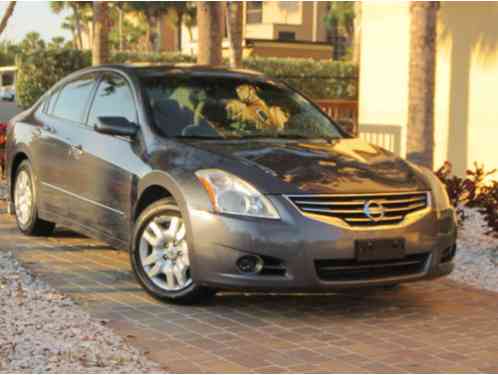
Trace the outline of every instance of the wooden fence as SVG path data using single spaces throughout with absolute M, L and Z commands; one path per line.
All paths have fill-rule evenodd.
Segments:
M 370 143 L 377 145 L 398 155 L 401 155 L 401 128 L 396 125 L 363 124 L 359 127 L 358 120 L 358 102 L 351 100 L 317 100 L 315 101 L 319 106 L 325 112 L 341 126 L 354 136 L 362 139 Z
M 316 102 L 321 109 L 325 112 L 333 119 L 349 132 L 355 136 L 358 136 L 359 129 L 358 128 L 358 102 L 354 100 L 316 100 Z

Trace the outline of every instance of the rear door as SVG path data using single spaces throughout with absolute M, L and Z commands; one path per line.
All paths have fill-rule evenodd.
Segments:
M 74 168 L 73 160 L 75 140 L 78 136 L 78 129 L 84 126 L 86 110 L 96 83 L 96 73 L 84 75 L 67 83 L 55 91 L 49 98 L 40 117 L 40 125 L 37 130 L 39 137 L 36 153 L 39 167 L 38 171 L 42 210 L 47 210 L 54 214 L 66 217 L 71 214 L 71 208 L 75 203 L 75 198 L 71 187 L 79 178 L 78 170 Z

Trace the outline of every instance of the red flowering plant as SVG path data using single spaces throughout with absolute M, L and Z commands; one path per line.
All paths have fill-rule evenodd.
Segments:
M 5 167 L 5 146 L 6 140 L 7 124 L 3 123 L 0 123 L 0 172 L 4 172 L 3 171 Z M 0 173 L 0 179 L 3 174 L 4 173 Z

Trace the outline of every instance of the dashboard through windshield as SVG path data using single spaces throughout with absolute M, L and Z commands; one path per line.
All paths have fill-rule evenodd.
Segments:
M 264 82 L 222 77 L 200 77 L 167 76 L 163 77 L 146 77 L 142 81 L 156 127 L 166 136 L 178 138 L 221 139 L 283 138 L 290 139 L 341 138 L 342 134 L 333 122 L 304 97 L 284 86 L 273 82 Z

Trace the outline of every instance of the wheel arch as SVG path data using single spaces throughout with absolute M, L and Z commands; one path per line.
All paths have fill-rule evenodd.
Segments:
M 17 151 L 13 157 L 9 167 L 8 174 L 8 180 L 10 188 L 9 195 L 10 201 L 14 200 L 13 199 L 13 186 L 15 178 L 15 175 L 18 168 L 23 161 L 27 160 L 31 163 L 31 160 L 28 153 L 23 150 L 19 150 L 21 151 Z
M 169 197 L 173 198 L 180 208 L 183 213 L 187 214 L 185 198 L 179 186 L 171 176 L 165 172 L 159 171 L 154 171 L 142 178 L 138 185 L 137 192 L 137 199 L 133 208 L 131 217 L 133 224 L 147 206 L 161 199 Z

